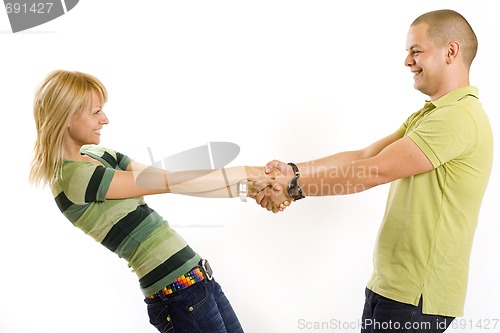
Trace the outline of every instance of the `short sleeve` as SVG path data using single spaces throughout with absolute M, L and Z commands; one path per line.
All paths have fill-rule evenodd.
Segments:
M 397 133 L 402 137 L 406 134 L 407 126 L 407 122 L 405 122 L 405 124 L 404 122 L 396 132 Z
M 94 158 L 102 160 L 106 162 L 110 167 L 114 169 L 125 170 L 132 160 L 130 157 L 114 150 L 106 147 L 93 145 L 84 145 L 81 150 L 82 153 L 89 155 Z
M 396 132 L 397 133 L 402 137 L 406 134 L 411 123 L 413 123 L 415 119 L 419 117 L 420 111 L 417 111 L 410 115 L 399 128 Z
M 116 152 L 116 157 L 118 166 L 121 170 L 125 171 L 128 165 L 131 163 L 132 159 L 126 155 Z
M 72 163 L 64 167 L 63 174 L 63 178 L 64 180 L 61 185 L 62 189 L 65 193 L 69 200 L 77 204 L 80 204 L 99 201 L 104 201 L 112 179 L 114 175 L 115 170 L 111 168 L 108 168 L 91 163 Z
M 415 142 L 428 158 L 435 168 L 453 159 L 459 158 L 473 150 L 477 143 L 477 129 L 473 118 L 465 108 L 454 106 L 450 106 L 437 109 L 425 117 L 418 126 L 408 131 L 407 135 Z

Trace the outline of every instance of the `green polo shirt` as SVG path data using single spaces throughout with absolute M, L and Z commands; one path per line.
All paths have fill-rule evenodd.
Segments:
M 462 316 L 466 297 L 470 254 L 482 199 L 491 173 L 493 150 L 493 136 L 489 121 L 478 99 L 478 91 L 476 87 L 467 86 L 455 90 L 433 102 L 427 102 L 423 109 L 411 115 L 397 132 L 402 136 L 407 136 L 414 141 L 433 164 L 434 170 L 394 181 L 391 185 L 385 214 L 379 232 L 374 254 L 374 270 L 368 285 L 369 289 L 383 296 L 400 302 L 417 305 L 421 296 L 423 301 L 423 313 L 457 317 Z

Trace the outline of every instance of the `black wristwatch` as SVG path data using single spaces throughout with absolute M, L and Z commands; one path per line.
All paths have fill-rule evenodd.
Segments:
M 290 165 L 293 171 L 294 171 L 295 175 L 291 180 L 288 186 L 287 190 L 288 194 L 292 199 L 297 200 L 301 199 L 305 197 L 302 190 L 298 184 L 298 179 L 300 176 L 300 172 L 297 166 L 293 163 L 288 163 L 289 167 Z

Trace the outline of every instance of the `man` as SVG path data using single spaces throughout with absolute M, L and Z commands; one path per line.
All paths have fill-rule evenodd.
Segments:
M 423 14 L 412 23 L 407 36 L 405 64 L 413 75 L 415 89 L 430 97 L 421 110 L 411 115 L 396 132 L 359 151 L 344 152 L 306 163 L 288 164 L 276 160 L 267 164 L 267 172 L 277 168 L 285 175 L 250 183 L 252 194 L 260 205 L 275 212 L 284 208 L 290 201 L 309 196 L 338 195 L 359 192 L 381 184 L 392 182 L 385 214 L 380 229 L 374 254 L 374 269 L 366 290 L 362 332 L 419 332 L 444 332 L 455 317 L 462 316 L 465 302 L 470 254 L 481 203 L 491 172 L 493 148 L 493 138 L 488 119 L 478 99 L 478 89 L 469 85 L 469 71 L 477 50 L 477 40 L 474 32 L 464 17 L 453 10 L 440 10 Z

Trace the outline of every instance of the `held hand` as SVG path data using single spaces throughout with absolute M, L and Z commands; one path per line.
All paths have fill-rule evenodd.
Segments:
M 288 181 L 287 177 L 282 176 L 276 178 L 271 184 L 256 195 L 255 198 L 256 202 L 262 207 L 266 209 L 275 213 L 282 211 L 291 204 L 292 199 L 288 195 L 286 191 Z
M 268 185 L 271 186 L 257 194 L 255 198 L 257 203 L 262 207 L 274 212 L 282 211 L 294 201 L 294 200 L 290 198 L 287 192 L 287 188 L 290 180 L 286 177 L 293 177 L 295 174 L 292 167 L 281 161 L 277 160 L 272 160 L 266 164 L 265 170 L 266 174 L 274 174 L 282 176 L 286 176 L 280 180 L 276 180 Z
M 280 171 L 283 175 L 293 177 L 294 173 L 291 167 L 285 163 L 281 161 L 277 160 L 272 160 L 266 164 L 266 168 L 265 170 L 266 174 L 269 174 L 276 170 Z
M 269 174 L 265 173 L 265 168 L 260 168 L 256 173 L 255 169 L 252 174 L 247 174 L 248 188 L 248 193 L 249 197 L 255 199 L 256 195 L 268 187 L 272 187 L 272 185 L 276 177 L 276 174 L 280 173 L 279 171 L 275 171 Z
M 249 177 L 248 182 L 248 193 L 250 197 L 255 199 L 258 204 L 270 211 L 276 213 L 283 210 L 290 205 L 290 199 L 281 189 L 287 186 L 283 187 L 276 180 L 277 177 L 283 176 L 280 171 L 275 169 L 270 172 L 269 174 L 263 173 L 257 176 Z

